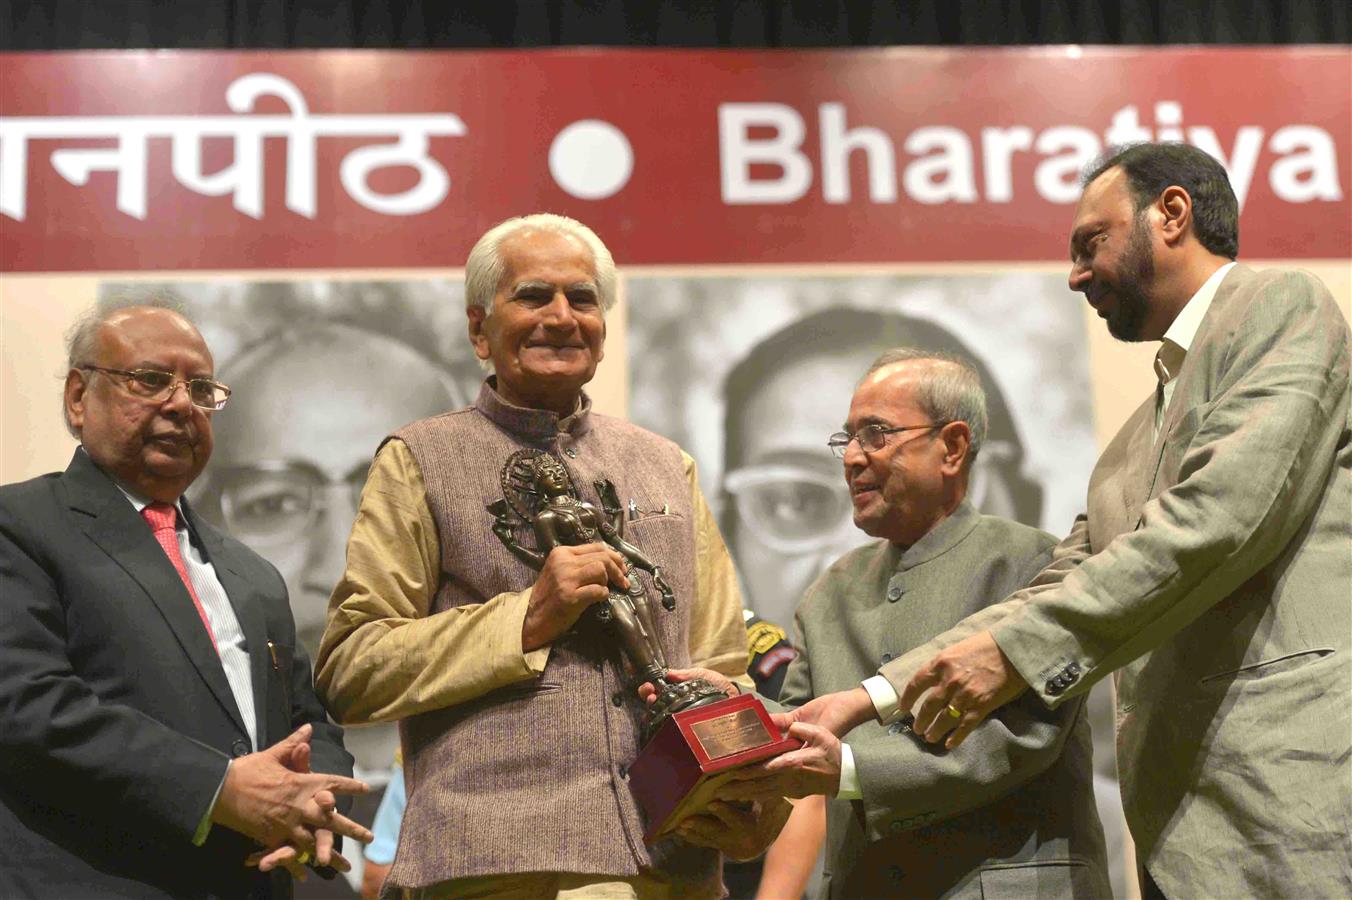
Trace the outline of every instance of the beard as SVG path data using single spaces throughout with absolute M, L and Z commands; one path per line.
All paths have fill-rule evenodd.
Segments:
M 1124 342 L 1137 342 L 1142 340 L 1141 333 L 1149 307 L 1145 286 L 1153 280 L 1155 270 L 1149 232 L 1144 215 L 1138 215 L 1134 223 L 1125 252 L 1117 273 L 1117 284 L 1114 290 L 1118 303 L 1107 319 L 1107 327 L 1113 337 Z

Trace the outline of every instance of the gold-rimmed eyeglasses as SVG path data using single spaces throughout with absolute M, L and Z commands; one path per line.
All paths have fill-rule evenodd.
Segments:
M 231 389 L 225 385 L 206 378 L 179 379 L 172 373 L 154 369 L 122 370 L 86 364 L 75 366 L 81 370 L 94 371 L 120 378 L 123 386 L 132 395 L 150 402 L 161 403 L 169 399 L 181 384 L 185 386 L 191 403 L 199 408 L 216 411 L 224 407 L 231 393 Z

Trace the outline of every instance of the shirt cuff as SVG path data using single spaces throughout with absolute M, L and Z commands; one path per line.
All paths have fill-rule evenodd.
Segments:
M 841 743 L 841 767 L 838 791 L 836 795 L 838 799 L 847 800 L 861 799 L 862 795 L 852 751 L 848 743 Z
M 862 686 L 868 694 L 877 713 L 879 720 L 882 724 L 888 724 L 900 715 L 900 698 L 891 684 L 887 679 L 879 675 L 875 675 L 863 680 Z
M 227 763 L 227 768 L 205 813 L 200 821 L 192 839 L 193 846 L 202 846 L 209 836 L 212 826 L 212 814 L 221 794 L 232 761 Z
M 551 644 L 547 644 L 534 650 L 522 652 L 522 658 L 525 664 L 532 674 L 537 677 L 544 673 L 550 654 Z M 516 622 L 516 633 L 520 635 L 528 611 L 533 588 L 529 588 L 517 593 L 507 603 L 514 605 L 513 617 Z

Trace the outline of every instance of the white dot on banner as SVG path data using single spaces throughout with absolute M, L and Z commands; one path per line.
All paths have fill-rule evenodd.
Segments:
M 548 160 L 550 172 L 558 185 L 569 194 L 580 199 L 594 200 L 609 197 L 625 186 L 633 171 L 633 151 L 627 138 L 618 128 L 602 120 L 590 119 L 575 122 L 562 129 L 551 144 Z

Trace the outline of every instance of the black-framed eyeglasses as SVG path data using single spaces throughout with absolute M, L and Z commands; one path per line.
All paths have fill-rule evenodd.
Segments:
M 864 426 L 852 434 L 844 431 L 838 432 L 830 436 L 827 441 L 828 446 L 836 457 L 843 458 L 850 441 L 858 440 L 861 448 L 865 453 L 880 450 L 887 444 L 887 436 L 896 433 L 915 430 L 935 430 L 945 426 L 951 422 L 945 421 L 931 424 L 891 427 L 885 427 L 876 423 Z
M 191 403 L 199 408 L 216 411 L 224 407 L 232 391 L 228 386 L 209 379 L 199 378 L 180 380 L 172 373 L 154 369 L 125 370 L 82 364 L 75 368 L 121 377 L 124 388 L 132 395 L 150 402 L 161 403 L 170 398 L 180 385 L 185 385 Z

